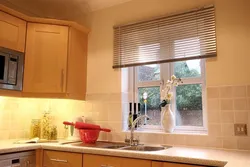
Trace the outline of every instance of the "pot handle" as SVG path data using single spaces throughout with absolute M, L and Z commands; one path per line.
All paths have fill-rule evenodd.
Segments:
M 72 122 L 70 122 L 64 121 L 63 124 L 66 125 L 70 125 L 74 126 L 76 125 Z

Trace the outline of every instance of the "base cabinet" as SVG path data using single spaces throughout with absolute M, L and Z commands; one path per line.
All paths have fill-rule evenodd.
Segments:
M 195 165 L 183 164 L 175 163 L 161 162 L 157 162 L 153 161 L 152 163 L 152 167 L 206 167 L 204 166 Z
M 116 157 L 104 156 L 92 155 L 84 154 L 83 159 L 83 167 L 151 167 L 151 161 L 146 160 L 142 160 L 126 158 L 120 158 Z
M 43 156 L 43 167 L 82 167 L 82 154 L 74 153 L 63 152 L 55 151 L 51 151 L 45 150 Z
M 188 164 L 184 164 L 165 162 L 154 161 L 129 158 L 124 158 L 111 156 L 107 156 L 88 154 L 65 152 L 58 151 L 44 150 L 41 149 L 36 151 L 36 167 L 204 167 L 206 166 L 192 165 Z

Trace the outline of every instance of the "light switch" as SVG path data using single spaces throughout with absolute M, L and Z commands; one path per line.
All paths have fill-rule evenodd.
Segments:
M 247 124 L 234 124 L 234 128 L 235 136 L 247 136 Z

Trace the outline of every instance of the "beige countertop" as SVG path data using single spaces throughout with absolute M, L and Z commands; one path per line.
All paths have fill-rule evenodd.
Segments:
M 4 154 L 14 152 L 33 150 L 40 148 L 52 150 L 71 152 L 104 155 L 132 158 L 145 159 L 152 160 L 173 162 L 194 164 L 208 166 L 216 166 L 235 167 L 250 167 L 250 151 L 223 150 L 217 149 L 211 149 L 184 147 L 173 147 L 165 150 L 152 152 L 143 152 L 133 151 L 106 149 L 85 147 L 75 146 L 69 145 L 71 144 L 66 145 L 62 145 L 59 143 L 52 143 L 30 144 L 13 144 L 13 141 L 0 141 L 0 154 Z

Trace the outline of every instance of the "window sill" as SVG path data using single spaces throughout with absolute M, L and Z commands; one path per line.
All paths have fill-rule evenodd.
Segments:
M 142 129 L 138 129 L 140 130 L 136 130 L 133 132 L 138 133 L 154 134 L 160 134 L 165 135 L 163 134 L 167 135 L 165 134 L 180 135 L 205 135 L 203 136 L 208 135 L 208 132 L 204 130 L 198 131 L 188 131 L 176 130 L 175 129 L 173 133 L 169 133 L 162 131 L 164 130 L 158 130 L 160 129 L 156 130 Z M 126 133 L 130 133 L 130 130 L 125 130 L 122 132 Z

